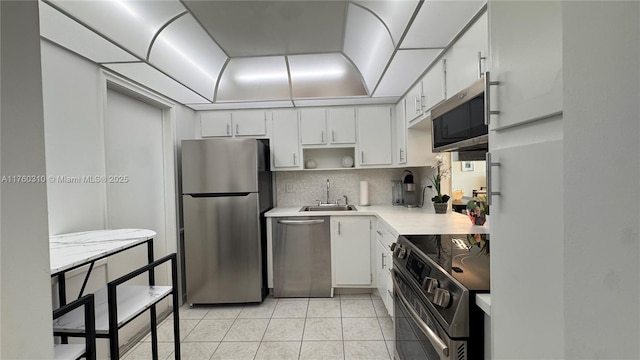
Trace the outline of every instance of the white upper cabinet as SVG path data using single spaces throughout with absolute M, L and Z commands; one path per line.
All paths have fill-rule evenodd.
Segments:
M 327 109 L 302 109 L 300 112 L 301 140 L 301 145 L 323 145 L 327 143 L 327 124 L 326 120 L 327 116 Z
M 442 59 L 435 64 L 425 75 L 422 82 L 423 97 L 422 106 L 423 111 L 428 111 L 447 97 L 447 91 L 446 82 L 448 77 L 447 74 L 448 60 Z
M 199 113 L 200 118 L 201 134 L 202 137 L 230 137 L 233 135 L 232 128 L 232 117 L 231 112 L 220 112 L 204 111 Z
M 263 110 L 244 110 L 240 111 L 235 111 L 232 113 L 233 129 L 234 136 L 254 136 L 261 137 L 267 135 L 267 127 L 268 113 Z
M 396 128 L 396 143 L 394 155 L 394 164 L 402 165 L 407 163 L 407 129 L 405 117 L 405 108 L 406 98 L 397 103 L 394 109 L 395 110 Z
M 490 130 L 507 127 L 539 118 L 559 113 L 562 109 L 562 3 L 553 1 L 543 2 L 501 2 L 490 3 L 491 16 L 489 29 L 490 45 L 490 80 L 498 82 L 498 85 L 490 86 L 490 111 L 499 111 L 499 114 L 490 116 Z M 516 27 L 513 23 L 513 19 L 518 19 Z
M 358 149 L 356 162 L 357 166 L 392 165 L 392 127 L 391 108 L 387 106 L 377 106 L 375 107 L 364 107 L 358 109 Z
M 329 130 L 328 137 L 331 144 L 356 144 L 356 123 L 355 108 L 351 107 L 342 107 L 338 108 L 328 108 L 328 118 Z
M 486 70 L 486 62 L 477 56 L 479 52 L 483 58 L 487 57 L 488 47 L 488 32 L 487 13 L 479 17 L 476 21 L 452 47 L 445 53 L 447 74 L 446 79 L 446 89 L 449 97 L 464 89 L 480 78 L 481 74 Z
M 278 169 L 293 170 L 301 168 L 301 161 L 299 144 L 298 121 L 298 115 L 296 110 L 290 109 L 285 110 L 274 110 L 272 113 L 272 124 L 273 134 L 271 138 L 272 152 L 272 158 L 274 170 Z
M 199 112 L 201 128 L 201 137 L 230 137 L 235 136 L 266 137 L 268 133 L 267 124 L 270 113 L 263 110 L 240 110 L 232 112 L 224 111 L 203 111 Z
M 423 87 L 423 81 L 419 81 L 407 94 L 405 98 L 406 102 L 406 119 L 408 127 L 412 123 L 421 118 L 424 113 L 424 109 L 423 104 L 424 100 Z

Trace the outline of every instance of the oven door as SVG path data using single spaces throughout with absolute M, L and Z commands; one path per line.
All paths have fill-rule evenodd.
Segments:
M 440 326 L 437 321 L 420 301 L 417 295 L 410 287 L 401 274 L 394 270 L 393 278 L 394 290 L 394 312 L 396 344 L 395 354 L 397 360 L 415 360 L 419 359 L 434 360 L 467 360 L 466 341 L 452 340 Z

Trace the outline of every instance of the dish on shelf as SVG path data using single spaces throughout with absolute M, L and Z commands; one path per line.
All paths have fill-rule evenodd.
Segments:
M 354 161 L 352 157 L 347 155 L 342 158 L 342 167 L 347 168 L 353 167 L 354 163 Z
M 312 169 L 316 168 L 317 165 L 315 161 L 311 159 L 310 159 L 306 161 L 305 162 L 305 167 L 308 169 Z

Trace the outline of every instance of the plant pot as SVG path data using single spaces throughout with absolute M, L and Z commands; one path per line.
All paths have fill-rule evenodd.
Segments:
M 447 212 L 448 207 L 448 203 L 436 203 L 434 202 L 433 204 L 435 211 L 436 214 L 446 214 Z

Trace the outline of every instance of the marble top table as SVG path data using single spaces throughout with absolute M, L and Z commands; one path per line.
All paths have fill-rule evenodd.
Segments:
M 138 245 L 156 237 L 156 232 L 144 229 L 116 229 L 114 230 L 99 230 L 58 235 L 50 237 L 50 267 L 52 276 L 79 266 L 84 265 L 118 252 Z

